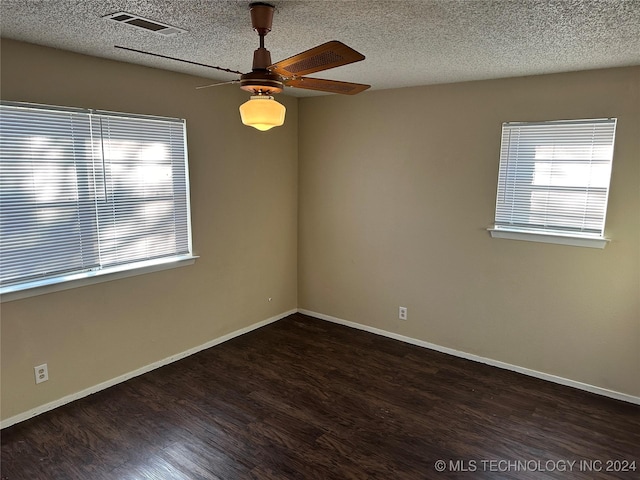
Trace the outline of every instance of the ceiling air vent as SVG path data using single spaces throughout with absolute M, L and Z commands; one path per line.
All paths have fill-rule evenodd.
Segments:
M 117 12 L 103 17 L 117 22 L 126 24 L 164 36 L 171 36 L 180 33 L 186 32 L 186 30 L 182 29 L 132 14 L 124 12 Z

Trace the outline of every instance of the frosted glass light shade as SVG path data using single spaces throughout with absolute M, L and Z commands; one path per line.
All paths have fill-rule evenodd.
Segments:
M 250 126 L 262 131 L 268 130 L 274 127 L 283 125 L 285 117 L 286 110 L 285 106 L 275 101 L 272 96 L 258 95 L 254 95 L 246 102 L 239 107 L 241 117 L 243 124 Z

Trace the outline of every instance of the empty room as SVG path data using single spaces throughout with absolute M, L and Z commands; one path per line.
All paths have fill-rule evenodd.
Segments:
M 0 334 L 1 480 L 284 479 L 633 479 L 640 473 L 640 2 L 636 0 L 274 0 L 269 2 L 192 0 L 2 0 L 0 4 Z

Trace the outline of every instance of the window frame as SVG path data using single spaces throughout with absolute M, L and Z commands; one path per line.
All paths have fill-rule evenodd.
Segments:
M 177 199 L 179 206 L 174 208 L 182 208 L 183 214 L 179 217 L 187 237 L 182 236 L 182 247 L 173 254 L 168 252 L 156 258 L 129 258 L 120 263 L 92 268 L 83 268 L 67 272 L 52 273 L 52 275 L 8 284 L 0 287 L 0 301 L 4 302 L 79 287 L 193 264 L 198 257 L 193 254 L 188 156 L 186 123 L 184 119 L 71 107 L 57 106 L 21 102 L 1 101 L 2 106 L 75 114 L 93 115 L 97 118 L 128 119 L 133 122 L 137 119 L 148 121 L 159 121 L 167 125 L 172 122 L 181 124 L 183 144 L 178 151 L 184 160 L 183 172 L 184 178 L 170 180 L 170 188 L 175 190 L 178 181 L 185 191 Z M 149 231 L 145 231 L 140 238 L 149 238 Z M 98 194 L 94 192 L 94 201 L 99 202 Z M 100 143 L 106 138 L 100 133 Z M 92 237 L 97 244 L 99 237 Z M 69 141 L 76 136 L 67 137 Z M 144 122 L 140 122 L 144 131 Z M 141 136 L 139 142 L 145 142 Z M 147 125 L 154 123 L 146 121 Z M 101 157 L 104 163 L 106 157 Z M 178 157 L 181 163 L 182 158 Z
M 574 120 L 563 120 L 528 122 L 504 122 L 502 127 L 498 183 L 496 197 L 494 224 L 487 228 L 491 237 L 518 240 L 603 249 L 611 240 L 605 237 L 605 226 L 611 180 L 617 123 L 617 118 L 605 118 Z M 611 156 L 603 161 L 592 159 L 574 165 L 587 165 L 591 168 L 595 165 L 606 165 L 608 176 L 606 180 L 606 187 L 592 187 L 591 182 L 591 172 L 587 183 L 576 187 L 554 186 L 551 182 L 537 185 L 524 183 L 518 191 L 518 180 L 509 180 L 505 178 L 510 163 L 517 163 L 522 158 L 518 155 L 511 156 L 509 148 L 505 147 L 506 132 L 513 128 L 527 129 L 529 127 L 550 129 L 554 127 L 567 128 L 578 125 L 587 125 L 594 126 L 599 124 L 607 124 L 611 130 Z M 523 201 L 513 200 L 510 209 L 500 205 L 500 192 L 505 193 L 507 188 L 512 189 L 512 196 L 526 198 L 526 193 L 537 191 L 548 195 L 556 191 L 574 191 L 585 195 L 585 212 L 582 216 L 583 230 L 581 231 L 568 224 L 559 226 L 537 225 L 533 223 L 499 222 L 499 217 L 504 217 L 506 211 L 515 216 L 522 211 Z M 595 228 L 584 228 L 584 224 L 589 216 L 586 212 L 590 199 L 590 189 L 604 191 L 604 200 L 599 204 L 602 208 L 601 225 L 598 232 L 589 231 Z M 536 158 L 528 160 L 525 155 L 523 168 L 537 166 Z M 553 158 L 545 162 L 553 167 L 568 162 Z M 566 133 L 560 130 L 546 137 L 555 140 Z M 567 208 L 559 208 L 555 213 L 569 215 L 573 206 Z M 570 138 L 570 142 L 577 140 L 578 133 L 572 132 L 576 136 Z M 597 144 L 592 140 L 590 144 L 591 149 Z M 588 143 L 582 143 L 580 147 L 585 147 Z M 505 183 L 510 181 L 508 188 Z M 529 214 L 534 214 L 532 209 Z M 544 145 L 530 144 L 537 146 Z

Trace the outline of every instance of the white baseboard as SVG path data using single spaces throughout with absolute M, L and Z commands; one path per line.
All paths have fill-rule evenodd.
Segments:
M 508 370 L 544 380 L 627 402 L 640 405 L 640 397 L 618 392 L 558 376 L 491 359 L 445 347 L 380 329 L 315 312 L 299 308 L 297 312 L 323 320 L 376 334 L 443 353 Z
M 53 409 L 123 382 L 129 379 L 143 374 L 219 344 L 279 320 L 297 312 L 297 309 L 293 309 L 262 321 L 253 324 L 212 340 L 206 343 L 168 357 L 117 377 L 88 388 L 81 391 L 37 407 L 4 420 L 0 422 L 0 430 Z

